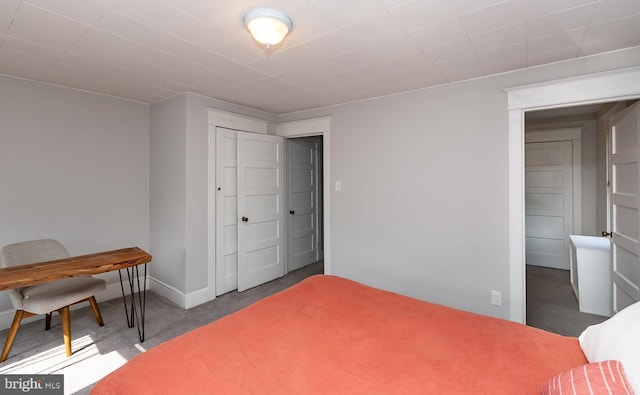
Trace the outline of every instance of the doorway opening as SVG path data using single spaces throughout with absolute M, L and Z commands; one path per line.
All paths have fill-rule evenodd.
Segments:
M 525 113 L 536 110 L 568 107 L 577 105 L 602 103 L 640 98 L 640 67 L 627 68 L 553 81 L 505 89 L 508 100 L 507 108 L 508 112 L 509 138 L 508 146 L 509 156 L 509 282 L 510 286 L 509 317 L 516 322 L 525 323 L 526 302 L 525 269 L 524 166 L 524 137 Z
M 322 268 L 325 274 L 332 274 L 331 263 L 330 243 L 331 239 L 330 234 L 331 229 L 330 222 L 331 218 L 330 189 L 331 176 L 330 169 L 330 117 L 320 117 L 294 121 L 284 122 L 276 125 L 276 131 L 277 135 L 284 137 L 286 146 L 300 142 L 305 142 L 316 145 L 315 152 L 317 170 L 315 176 L 311 176 L 309 172 L 300 172 L 300 174 L 306 174 L 307 184 L 304 188 L 308 188 L 310 177 L 314 177 L 316 181 L 316 191 L 317 199 L 315 208 L 319 210 L 315 222 L 317 232 L 316 243 L 322 262 Z M 296 219 L 296 211 L 295 206 L 285 211 L 290 220 Z M 308 233 L 305 242 L 299 243 L 299 247 L 310 246 Z M 303 224 L 312 217 L 308 216 L 298 218 Z M 285 195 L 288 200 L 285 204 L 289 205 L 293 198 L 289 196 L 289 190 Z M 309 162 L 310 151 L 300 150 L 300 152 L 306 152 L 307 158 L 306 162 Z M 287 250 L 295 243 L 289 243 L 289 235 L 287 235 Z M 294 210 L 294 214 L 289 214 L 290 210 Z M 296 227 L 287 226 L 288 230 Z M 304 247 L 298 251 L 305 251 Z M 300 228 L 310 228 L 304 226 Z M 307 190 L 307 198 L 309 193 Z M 296 236 L 292 234 L 292 238 Z
M 533 111 L 525 113 L 525 179 L 526 293 L 526 321 L 528 325 L 569 336 L 578 336 L 586 327 L 604 321 L 617 309 L 613 299 L 615 284 L 612 276 L 616 270 L 615 262 L 609 262 L 609 251 L 610 239 L 604 237 L 611 235 L 613 222 L 611 216 L 611 197 L 614 188 L 612 182 L 612 127 L 620 114 L 627 112 L 636 100 L 623 100 L 548 110 Z M 526 149 L 530 141 L 540 141 L 540 136 L 553 140 L 561 140 L 567 136 L 567 128 L 577 128 L 580 132 L 580 143 L 572 156 L 580 158 L 581 167 L 579 188 L 573 189 L 574 201 L 580 202 L 581 208 L 573 211 L 580 221 L 564 221 L 564 234 L 560 235 L 561 259 L 551 253 L 541 253 L 535 237 L 544 233 L 533 225 L 541 225 L 540 213 L 562 218 L 563 212 L 545 212 L 538 209 L 546 201 L 538 196 L 530 197 L 530 191 L 540 192 L 540 175 L 530 176 L 530 172 L 541 169 L 547 171 L 555 167 L 549 166 L 531 170 L 530 163 L 539 164 L 540 159 L 535 150 Z M 576 254 L 572 251 L 570 260 L 566 253 L 574 250 L 569 244 L 569 236 L 576 246 L 585 247 L 584 243 L 601 248 L 607 247 L 606 251 L 596 252 L 606 267 L 596 267 L 593 252 L 589 252 L 589 268 L 598 271 L 582 274 L 592 276 L 589 280 L 578 277 Z M 558 192 L 558 188 L 548 188 L 541 191 L 551 195 L 562 196 L 562 191 Z M 567 174 L 550 179 L 571 181 L 571 169 Z M 588 284 L 588 292 L 577 286 L 580 279 L 583 285 Z M 552 155 L 544 158 L 547 162 L 562 163 L 560 159 L 548 160 Z M 571 204 L 570 199 L 565 199 L 565 205 Z M 530 152 L 534 153 L 532 159 L 527 156 Z M 595 273 L 601 281 L 595 281 Z M 553 229 L 547 231 L 553 234 Z
M 604 321 L 607 317 L 580 311 L 570 267 L 570 235 L 598 236 L 607 226 L 607 130 L 605 118 L 615 103 L 601 103 L 546 110 L 530 111 L 525 114 L 525 159 L 525 255 L 526 321 L 527 325 L 568 336 L 578 336 L 587 326 Z
M 323 266 L 324 260 L 324 186 L 323 135 L 296 137 L 285 139 L 286 187 L 285 195 L 286 230 L 286 272 L 297 270 L 312 264 Z

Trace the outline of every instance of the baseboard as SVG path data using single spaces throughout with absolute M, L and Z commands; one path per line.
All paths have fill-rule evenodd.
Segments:
M 213 299 L 209 297 L 209 291 L 208 287 L 186 294 L 172 286 L 150 276 L 149 281 L 149 289 L 153 292 L 165 298 L 184 309 L 188 309 L 209 301 Z
M 185 309 L 191 308 L 211 300 L 208 287 L 186 294 L 167 284 L 159 280 L 152 277 L 147 277 L 145 288 L 169 300 L 175 304 Z M 106 289 L 96 295 L 96 299 L 99 303 L 122 297 L 122 288 L 121 283 L 117 282 L 106 285 Z M 15 313 L 14 309 L 4 311 L 0 312 L 0 330 L 10 328 Z M 43 319 L 44 315 L 25 318 L 22 323 L 32 322 Z M 130 289 L 125 279 L 124 289 L 125 295 L 130 294 Z M 73 310 L 85 307 L 85 305 L 81 304 L 70 307 Z
M 106 289 L 95 296 L 98 303 L 122 297 L 122 287 L 120 283 L 116 282 L 107 285 Z M 0 330 L 7 329 L 11 326 L 15 313 L 15 309 L 11 309 L 0 312 Z M 40 315 L 27 318 L 22 320 L 22 323 L 26 323 L 44 319 L 44 315 Z M 71 310 L 87 307 L 89 304 L 80 304 L 78 305 L 71 306 Z M 125 295 L 130 294 L 130 289 L 125 279 L 124 289 Z M 146 289 L 149 289 L 150 278 L 147 278 Z

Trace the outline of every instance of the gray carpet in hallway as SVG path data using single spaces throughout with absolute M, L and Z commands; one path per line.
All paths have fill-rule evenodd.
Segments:
M 151 292 L 147 292 L 145 327 L 145 341 L 140 344 L 137 328 L 127 328 L 122 299 L 116 299 L 99 304 L 105 324 L 104 328 L 98 326 L 89 307 L 71 311 L 72 339 L 73 355 L 67 358 L 65 355 L 59 316 L 54 313 L 51 330 L 44 332 L 44 321 L 40 320 L 22 325 L 20 328 L 8 359 L 0 365 L 0 374 L 64 374 L 65 394 L 87 394 L 97 381 L 135 356 L 170 339 L 232 313 L 261 299 L 291 286 L 307 277 L 325 272 L 321 261 L 290 273 L 286 276 L 240 293 L 234 291 L 220 296 L 214 300 L 187 310 L 182 309 L 165 299 Z M 0 339 L 4 343 L 8 330 L 1 330 Z
M 568 336 L 578 336 L 587 326 L 603 322 L 607 317 L 579 312 L 578 302 L 577 302 L 570 283 L 570 271 L 548 268 L 526 265 L 526 291 L 527 304 L 526 319 L 527 325 Z

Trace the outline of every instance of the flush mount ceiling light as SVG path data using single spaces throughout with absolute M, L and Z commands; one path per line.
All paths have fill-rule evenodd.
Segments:
M 278 10 L 269 8 L 256 8 L 248 11 L 243 18 L 244 23 L 246 27 L 256 41 L 264 45 L 268 48 L 281 42 L 287 34 L 291 31 L 293 23 L 291 19 L 284 13 Z

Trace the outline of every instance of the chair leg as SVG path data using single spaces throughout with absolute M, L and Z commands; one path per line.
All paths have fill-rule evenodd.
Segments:
M 47 313 L 45 317 L 45 330 L 50 330 L 51 326 L 51 313 Z
M 96 300 L 94 296 L 93 296 L 88 299 L 97 322 L 100 326 L 104 326 L 104 324 L 98 305 Z
M 70 316 L 69 305 L 57 310 L 61 316 L 63 335 L 66 353 L 66 356 L 72 356 L 71 339 L 71 333 Z
M 23 318 L 34 316 L 35 314 L 27 312 L 23 310 L 17 310 L 14 316 L 13 321 L 8 333 L 2 353 L 0 357 L 0 362 L 6 361 L 21 322 Z

